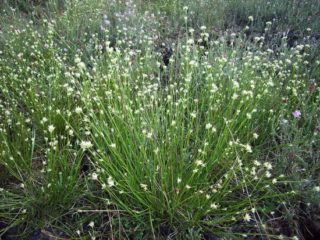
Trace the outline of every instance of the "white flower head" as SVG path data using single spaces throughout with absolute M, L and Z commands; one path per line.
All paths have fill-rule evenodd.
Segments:
M 94 223 L 92 220 L 89 224 L 90 227 L 93 228 L 95 224 Z
M 75 113 L 80 114 L 82 112 L 82 108 L 78 106 L 78 107 L 75 108 Z
M 86 68 L 86 67 L 85 63 L 81 62 L 80 61 L 77 65 L 80 70 L 81 68 L 81 70 Z
M 213 209 L 217 209 L 218 207 L 219 206 L 215 203 L 213 203 L 209 206 Z
M 266 177 L 269 178 L 273 175 L 268 171 L 266 171 Z
M 74 61 L 76 63 L 80 63 L 81 61 L 81 59 L 77 56 Z
M 251 214 L 246 213 L 243 219 L 247 222 L 250 222 L 252 219 L 250 215 Z
M 196 118 L 197 116 L 196 112 L 192 112 L 191 115 L 192 118 Z
M 91 178 L 92 176 L 92 180 L 98 180 L 98 174 L 94 172 L 94 174 L 93 172 Z
M 48 128 L 49 133 L 52 133 L 55 129 L 56 128 L 52 125 L 49 125 Z
M 146 191 L 147 191 L 147 185 L 142 183 L 140 185 L 143 190 Z
M 110 175 L 107 180 L 108 185 L 109 187 L 113 187 L 115 184 L 115 183 L 112 177 Z
M 248 144 L 247 144 L 243 146 L 245 147 L 245 148 L 248 153 L 252 153 L 252 147 Z
M 81 141 L 80 145 L 81 149 L 86 150 L 92 147 L 94 145 L 89 141 Z
M 267 170 L 271 170 L 272 168 L 272 164 L 269 162 L 265 162 L 264 165 L 267 169 Z
M 196 160 L 195 164 L 196 162 L 196 166 L 204 166 L 204 164 L 202 160 Z

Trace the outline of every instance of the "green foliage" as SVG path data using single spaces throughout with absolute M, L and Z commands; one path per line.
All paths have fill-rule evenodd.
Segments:
M 287 214 L 288 219 L 294 219 L 293 212 L 298 214 L 301 201 L 313 210 L 319 196 L 319 102 L 319 74 L 320 70 L 319 47 L 316 37 L 319 3 L 311 1 L 146 1 L 87 0 L 83 1 L 22 1 L 4 2 L 2 7 L 0 41 L 0 222 L 5 224 L 1 234 L 13 227 L 18 227 L 22 235 L 35 228 L 63 232 L 73 238 L 158 239 L 170 237 L 177 239 L 199 239 L 215 236 L 242 240 L 245 234 L 275 238 L 282 233 L 270 228 L 275 215 Z M 281 32 L 288 30 L 298 34 L 297 38 Z M 292 230 L 290 238 L 301 230 Z

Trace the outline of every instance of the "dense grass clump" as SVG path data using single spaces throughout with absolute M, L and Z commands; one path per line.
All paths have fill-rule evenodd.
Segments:
M 277 1 L 270 1 L 267 8 L 262 8 L 250 1 L 214 1 L 222 18 L 217 18 L 207 11 L 212 3 L 203 1 L 196 6 L 194 2 L 186 6 L 180 1 L 92 1 L 9 2 L 2 5 L 3 14 L 0 41 L 0 207 L 0 235 L 7 239 L 25 239 L 36 233 L 41 237 L 84 239 L 309 239 L 317 234 L 316 212 L 319 208 L 319 157 L 320 105 L 319 84 L 320 62 L 314 22 L 292 43 L 289 34 L 278 34 L 285 23 L 297 30 L 293 16 L 297 11 L 303 16 L 314 10 L 306 3 L 291 3 L 289 12 L 284 13 L 284 5 Z M 35 14 L 37 8 L 41 14 Z

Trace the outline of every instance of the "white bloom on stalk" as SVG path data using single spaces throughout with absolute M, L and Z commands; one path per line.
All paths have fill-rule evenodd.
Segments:
M 217 209 L 218 207 L 219 206 L 215 203 L 213 203 L 209 206 L 213 209 Z
M 272 176 L 270 172 L 268 171 L 266 171 L 266 177 L 269 178 Z
M 81 141 L 80 145 L 81 149 L 85 150 L 90 148 L 94 145 L 89 141 Z
M 259 166 L 262 164 L 257 160 L 254 160 L 254 165 Z
M 207 130 L 212 128 L 212 124 L 208 123 L 207 123 L 205 127 Z
M 82 60 L 78 57 L 76 57 L 74 61 L 76 64 L 80 63 L 81 61 Z
M 243 219 L 248 222 L 250 222 L 252 218 L 251 217 L 248 213 L 246 213 Z
M 203 31 L 207 29 L 206 26 L 202 26 L 199 28 Z
M 268 170 L 271 170 L 272 168 L 272 166 L 270 162 L 265 162 L 264 165 Z
M 159 148 L 157 147 L 154 151 L 155 154 L 158 154 L 159 152 Z
M 94 226 L 94 222 L 92 220 L 89 224 L 89 225 L 92 229 Z
M 146 137 L 149 139 L 151 139 L 153 134 L 152 132 L 148 132 Z
M 55 127 L 53 125 L 49 125 L 48 128 L 49 133 L 52 133 L 54 131 Z
M 252 147 L 248 144 L 244 145 L 244 146 L 247 152 L 252 153 Z
M 140 185 L 143 190 L 146 191 L 147 191 L 147 185 L 142 183 Z
M 94 172 L 93 174 L 92 172 L 92 180 L 98 180 L 98 174 Z
M 107 180 L 108 185 L 109 187 L 113 187 L 115 184 L 115 183 L 112 177 L 110 175 Z
M 196 112 L 192 112 L 191 115 L 192 118 L 196 118 L 197 115 Z
M 86 67 L 85 63 L 84 62 L 81 62 L 77 63 L 77 65 L 80 71 L 84 70 Z
M 232 97 L 232 100 L 236 100 L 239 96 L 238 94 L 234 93 Z
M 197 65 L 197 61 L 193 60 L 192 60 L 188 63 L 192 66 L 196 66 Z
M 82 108 L 78 106 L 78 107 L 75 108 L 75 113 L 80 114 L 82 112 Z
M 204 164 L 202 160 L 196 160 L 196 162 L 195 162 L 197 166 L 204 166 Z
M 49 120 L 45 117 L 43 117 L 41 121 L 41 123 L 44 123 L 48 121 Z

